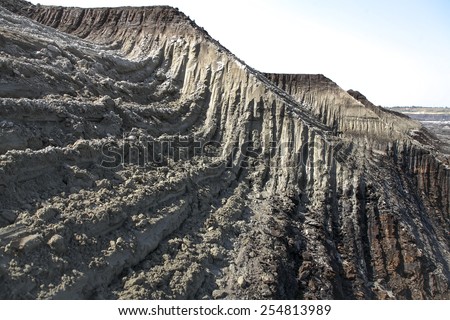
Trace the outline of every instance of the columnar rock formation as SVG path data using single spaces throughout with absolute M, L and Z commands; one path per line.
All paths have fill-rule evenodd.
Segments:
M 0 298 L 186 298 L 307 298 L 384 299 L 395 298 L 449 298 L 450 273 L 449 228 L 449 165 L 434 147 L 433 136 L 426 134 L 418 123 L 371 105 L 354 93 L 348 94 L 323 76 L 264 75 L 244 64 L 176 8 L 165 7 L 81 9 L 43 6 L 0 0 L 0 120 L 0 253 Z

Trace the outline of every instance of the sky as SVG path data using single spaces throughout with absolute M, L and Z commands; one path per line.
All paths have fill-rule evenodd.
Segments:
M 405 106 L 450 107 L 450 0 L 338 0 L 231 0 L 225 1 L 197 0 L 40 0 L 31 2 L 49 5 L 92 7 L 171 5 L 181 10 L 223 45 L 252 67 L 264 72 L 324 74 L 346 90 L 351 89 L 358 90 L 376 105 L 388 106 Z

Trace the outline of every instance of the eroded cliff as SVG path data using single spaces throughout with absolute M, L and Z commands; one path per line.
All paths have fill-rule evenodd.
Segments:
M 408 132 L 421 129 L 418 123 L 396 116 L 382 116 L 320 76 L 317 85 L 308 84 L 307 78 L 298 80 L 299 86 L 311 88 L 301 97 L 300 90 L 275 86 L 263 75 L 244 64 L 177 9 L 166 7 L 95 9 L 24 6 L 17 16 L 0 7 L 0 83 L 1 140 L 0 145 L 0 225 L 0 277 L 2 298 L 349 298 L 449 298 L 448 165 L 431 161 L 436 156 L 432 144 L 409 137 Z M 385 134 L 387 127 L 396 135 Z

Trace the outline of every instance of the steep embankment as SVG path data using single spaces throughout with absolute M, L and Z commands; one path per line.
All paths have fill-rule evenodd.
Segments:
M 405 173 L 413 176 L 415 184 L 420 191 L 428 196 L 425 198 L 430 201 L 429 205 L 438 209 L 442 209 L 444 216 L 449 217 L 450 209 L 450 171 L 449 167 L 450 163 L 448 156 L 441 154 L 445 143 L 427 129 L 421 125 L 420 127 L 412 128 L 406 132 L 406 136 L 401 139 L 393 139 L 392 147 L 389 146 L 388 153 L 392 156 L 395 163 L 403 169 Z M 358 91 L 348 90 L 349 94 L 359 101 L 365 106 L 375 111 L 383 121 L 390 121 L 384 119 L 392 119 L 396 129 L 404 123 L 413 123 L 412 119 L 394 111 L 376 106 Z
M 350 90 L 346 92 L 329 79 L 321 75 L 265 74 L 271 81 L 294 97 L 327 125 L 332 127 L 344 141 L 349 140 L 376 153 L 387 153 L 393 162 L 406 174 L 414 177 L 415 183 L 419 190 L 427 195 L 427 199 L 432 199 L 430 205 L 439 209 L 443 209 L 443 215 L 448 217 L 450 206 L 449 189 L 450 191 L 449 160 L 438 151 L 442 143 L 418 122 L 400 113 L 376 106 L 358 91 Z
M 169 7 L 87 9 L 32 6 L 18 12 L 45 25 L 38 24 L 0 8 L 1 117 L 0 200 L 2 204 L 0 238 L 1 298 L 449 298 L 448 210 L 431 204 L 429 197 L 416 189 L 413 177 L 403 173 L 387 153 L 372 150 L 339 136 L 332 123 L 314 115 L 303 100 L 300 104 L 288 93 L 271 84 L 263 75 L 246 66 L 179 11 Z M 371 127 L 370 122 L 351 119 L 347 128 Z M 335 120 L 341 123 L 346 117 L 336 111 Z M 352 102 L 362 111 L 360 102 Z M 333 92 L 327 99 L 336 99 Z
M 390 112 L 387 110 L 373 105 L 362 95 L 358 93 L 364 100 L 360 100 L 355 96 L 339 87 L 335 82 L 320 74 L 315 75 L 307 74 L 266 74 L 266 77 L 279 87 L 294 97 L 299 102 L 303 104 L 324 123 L 333 128 L 341 134 L 357 136 L 361 135 L 368 139 L 375 138 L 372 140 L 386 140 L 401 139 L 404 134 L 412 130 L 419 130 L 421 127 L 419 123 L 405 117 L 398 113 Z

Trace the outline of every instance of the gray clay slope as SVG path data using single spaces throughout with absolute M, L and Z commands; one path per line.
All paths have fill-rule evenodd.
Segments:
M 35 6 L 25 2 L 0 0 L 0 60 L 0 298 L 7 299 L 263 299 L 410 299 L 450 299 L 450 261 L 449 238 L 450 176 L 448 159 L 438 151 L 439 142 L 417 122 L 368 103 L 354 92 L 347 93 L 322 75 L 263 75 L 244 64 L 177 9 L 165 7 L 87 9 Z

